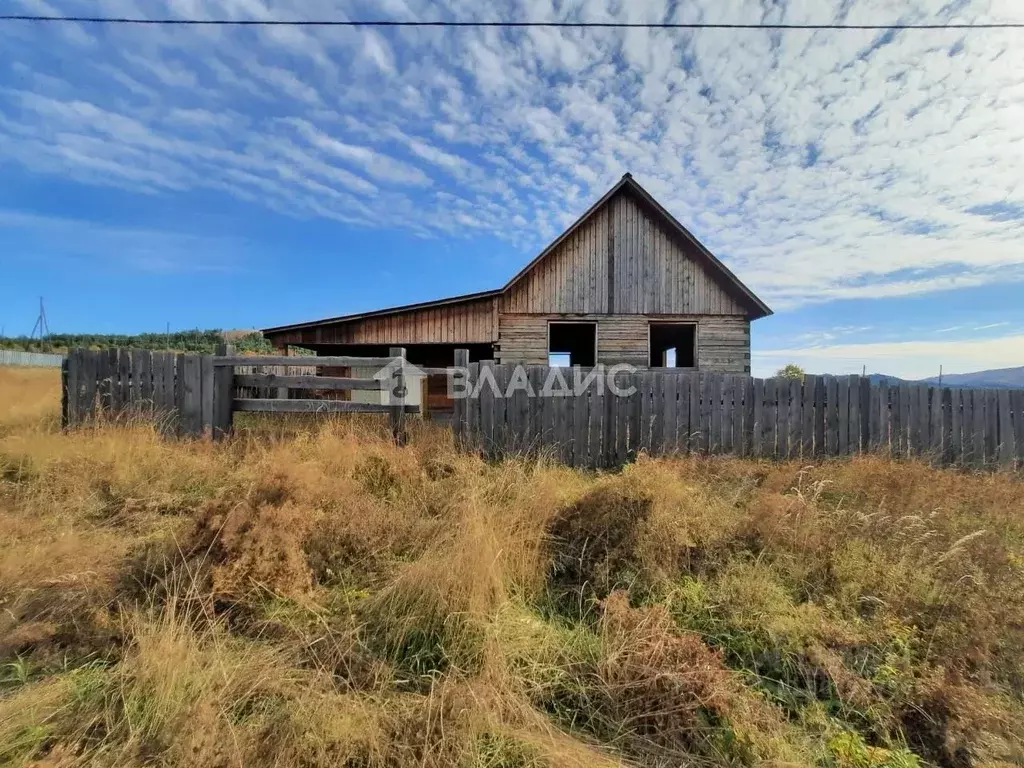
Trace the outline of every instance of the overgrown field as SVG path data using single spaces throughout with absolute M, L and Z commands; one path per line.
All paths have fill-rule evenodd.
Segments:
M 963 474 L 871 458 L 812 466 L 709 459 L 641 460 L 620 473 L 589 475 L 534 459 L 492 465 L 455 451 L 447 432 L 422 426 L 407 448 L 395 448 L 371 421 L 253 422 L 228 444 L 165 442 L 146 424 L 111 426 L 64 435 L 57 429 L 58 385 L 55 372 L 0 369 L 0 764 L 75 765 L 472 767 L 741 765 L 910 766 L 1010 765 L 1024 763 L 1024 484 L 1008 476 Z

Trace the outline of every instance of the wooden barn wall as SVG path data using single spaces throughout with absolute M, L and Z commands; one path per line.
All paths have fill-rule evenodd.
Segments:
M 613 198 L 519 281 L 499 299 L 501 311 L 507 313 L 568 313 L 746 315 L 746 311 L 700 263 L 700 257 L 694 249 L 656 220 L 646 207 L 629 194 L 620 194 Z
M 704 371 L 730 373 L 750 373 L 750 321 L 745 317 L 730 316 L 646 315 L 557 315 L 504 314 L 499 315 L 499 362 L 547 365 L 547 325 L 550 320 L 597 322 L 597 358 L 599 363 L 609 364 L 626 363 L 641 367 L 647 366 L 649 359 L 649 340 L 648 327 L 651 322 L 681 321 L 697 323 L 697 368 Z
M 315 327 L 267 335 L 276 346 L 312 344 L 361 344 L 468 343 L 492 343 L 496 337 L 494 325 L 494 299 L 486 299 L 478 301 L 447 305 Z

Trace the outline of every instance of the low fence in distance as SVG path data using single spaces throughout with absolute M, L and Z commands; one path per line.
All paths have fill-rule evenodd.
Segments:
M 613 467 L 631 460 L 641 451 L 655 456 L 681 453 L 730 454 L 741 456 L 803 459 L 877 452 L 896 457 L 920 456 L 944 465 L 1024 467 L 1024 390 L 959 389 L 907 383 L 889 386 L 858 376 L 756 379 L 748 376 L 658 369 L 616 373 L 615 385 L 629 395 L 612 395 L 604 381 L 595 380 L 581 392 L 553 390 L 552 396 L 531 397 L 527 388 L 540 393 L 554 370 L 544 366 L 528 366 L 519 375 L 513 366 L 486 362 L 469 365 L 468 386 L 475 396 L 456 400 L 454 426 L 463 443 L 493 457 L 546 448 L 564 462 L 579 467 Z M 562 369 L 563 380 L 572 388 L 573 370 Z
M 0 366 L 48 367 L 61 367 L 66 356 L 58 354 L 38 353 L 15 350 L 0 350 Z
M 388 413 L 396 440 L 405 440 L 405 414 L 419 412 L 419 407 L 403 405 L 400 397 L 393 397 L 385 404 L 289 397 L 289 391 L 371 389 L 390 392 L 404 392 L 403 348 L 392 348 L 389 358 L 319 357 L 237 356 L 226 346 L 220 355 L 185 354 L 115 349 L 100 351 L 72 349 L 63 368 L 62 424 L 70 428 L 91 422 L 101 414 L 116 418 L 124 415 L 157 417 L 167 433 L 192 437 L 208 435 L 218 439 L 231 431 L 234 412 L 297 413 Z M 386 377 L 370 379 L 332 377 L 309 375 L 319 367 L 389 367 L 393 368 Z M 297 369 L 300 373 L 288 375 L 290 369 Z

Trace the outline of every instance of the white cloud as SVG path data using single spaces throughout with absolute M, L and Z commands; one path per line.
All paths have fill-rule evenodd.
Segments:
M 965 373 L 979 370 L 1024 366 L 1024 332 L 994 338 L 951 340 L 915 340 L 869 343 L 858 343 L 797 347 L 760 351 L 755 350 L 752 361 L 754 375 L 768 376 L 786 363 L 796 363 L 810 372 L 834 373 L 861 373 L 865 366 L 868 373 L 880 373 L 911 379 L 927 378 L 938 374 L 938 369 L 941 364 L 945 373 Z
M 93 45 L 92 31 L 78 27 L 0 29 L 5 53 L 31 70 L 0 78 L 0 160 L 42 174 L 162 195 L 214 190 L 275 211 L 429 234 L 487 234 L 510 240 L 531 256 L 628 169 L 776 309 L 834 300 L 905 296 L 1024 280 L 1024 83 L 1024 51 L 1015 32 L 795 32 L 434 29 L 364 30 L 137 28 L 103 30 L 103 46 Z M 768 19 L 789 22 L 1012 19 L 1020 15 L 1010 0 L 867 0 L 765 5 L 759 1 L 674 3 L 661 0 L 572 3 L 533 0 L 519 9 L 524 18 L 753 21 Z M 458 0 L 331 0 L 166 0 L 162 3 L 103 0 L 101 11 L 119 15 L 249 18 L 350 18 L 381 14 L 394 18 L 483 18 L 488 8 Z M 19 0 L 28 11 L 51 13 L 80 11 L 79 0 Z

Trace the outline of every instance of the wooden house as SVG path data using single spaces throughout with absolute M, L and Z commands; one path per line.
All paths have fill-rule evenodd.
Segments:
M 455 348 L 469 348 L 471 360 L 492 359 L 504 363 L 581 365 L 628 363 L 640 367 L 671 367 L 743 374 L 750 371 L 750 321 L 772 314 L 769 308 L 627 173 L 624 177 L 571 226 L 501 288 L 422 303 L 264 329 L 262 334 L 281 350 L 293 344 L 324 354 L 381 355 L 391 346 L 405 346 L 410 362 L 435 368 L 452 364 Z

